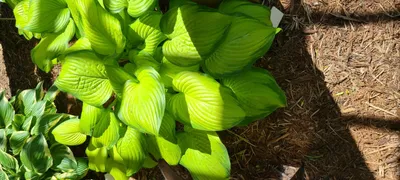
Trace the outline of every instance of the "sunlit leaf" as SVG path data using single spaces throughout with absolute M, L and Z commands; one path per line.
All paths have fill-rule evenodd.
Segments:
M 97 124 L 93 134 L 99 134 L 99 136 L 97 137 L 92 137 L 91 141 L 92 141 L 93 146 L 97 147 L 98 148 L 105 147 L 108 149 L 110 149 L 116 144 L 120 137 L 119 126 L 119 122 L 117 118 L 115 116 L 113 112 L 108 112 L 107 117 L 109 118 L 103 120 Z M 104 128 L 98 126 L 102 125 L 106 127 L 105 130 L 99 130 Z M 104 123 L 107 122 L 109 123 Z
M 17 131 L 13 132 L 9 140 L 10 144 L 10 148 L 12 149 L 14 155 L 15 155 L 19 154 L 23 147 L 26 142 L 30 136 L 30 133 L 26 131 Z
M 185 127 L 185 131 L 177 134 L 179 144 L 182 149 L 183 155 L 180 161 L 181 165 L 188 169 L 192 176 L 194 180 L 209 179 L 217 180 L 220 179 L 229 179 L 231 166 L 228 153 L 226 148 L 219 138 L 215 132 L 209 132 L 196 130 L 189 128 Z
M 128 0 L 104 0 L 104 5 L 110 12 L 114 13 L 118 13 L 125 9 L 128 5 Z
M 137 81 L 136 78 L 127 72 L 122 68 L 118 66 L 106 65 L 105 68 L 111 84 L 115 93 L 116 93 L 118 97 L 122 97 L 123 89 L 125 82 L 129 80 Z
M 179 120 L 183 123 L 196 129 L 210 131 L 218 131 L 231 128 L 244 119 L 245 114 L 237 101 L 234 97 L 232 92 L 227 88 L 222 86 L 215 80 L 209 76 L 196 72 L 185 71 L 176 75 L 173 81 L 174 90 L 175 89 L 181 93 L 179 93 L 174 95 L 170 98 L 168 108 L 171 113 Z
M 28 170 L 33 171 L 37 173 L 43 173 L 47 171 L 53 164 L 53 160 L 45 138 L 41 133 L 40 135 L 29 138 L 25 145 L 24 145 L 22 150 L 20 154 L 20 159 L 22 163 Z
M 88 165 L 89 169 L 90 169 L 97 172 L 106 172 L 107 158 L 108 156 L 107 149 L 106 147 L 100 148 L 98 148 L 94 147 L 92 143 L 89 143 L 89 144 L 85 151 L 88 158 Z
M 176 74 L 177 74 L 184 71 L 190 71 L 197 72 L 199 69 L 199 65 L 197 65 L 185 67 L 178 66 L 170 62 L 165 58 L 162 59 L 162 64 L 159 71 L 163 84 L 164 82 L 165 87 L 172 87 L 172 81 Z
M 233 15 L 237 15 L 238 13 L 242 13 L 239 15 L 243 15 L 251 17 L 260 21 L 264 23 L 269 26 L 272 26 L 272 23 L 270 19 L 271 12 L 269 8 L 266 6 L 259 4 L 253 3 L 249 1 L 245 0 L 224 0 L 219 6 L 218 8 L 220 12 Z
M 128 11 L 129 15 L 136 18 L 141 16 L 142 15 L 146 12 L 152 10 L 152 7 L 153 9 L 156 3 L 156 0 L 128 0 Z
M 62 144 L 72 146 L 79 145 L 85 142 L 86 140 L 86 135 L 80 132 L 79 119 L 72 119 L 65 121 L 53 129 L 52 134 L 53 134 L 56 141 Z
M 0 163 L 2 167 L 3 165 L 3 168 L 12 170 L 16 170 L 18 167 L 18 160 L 14 157 L 1 150 L 0 151 Z
M 127 172 L 126 170 L 126 175 L 129 176 L 137 172 L 142 166 L 146 157 L 146 147 L 147 147 L 144 135 L 138 131 L 132 128 L 128 127 L 126 132 L 124 136 L 118 142 L 116 146 L 118 153 L 123 160 L 123 164 L 126 166 Z
M 80 123 L 79 122 L 81 132 L 87 135 L 92 135 L 94 129 L 96 125 L 97 124 L 102 121 L 105 121 L 108 117 L 109 111 L 103 108 L 98 108 L 94 106 L 92 106 L 86 103 L 83 103 L 81 116 Z M 105 128 L 107 127 L 101 128 L 103 127 L 96 127 L 99 130 L 97 131 L 104 132 Z
M 47 136 L 50 130 L 62 119 L 64 115 L 62 114 L 46 114 L 37 119 L 36 122 L 31 131 L 31 134 L 36 135 L 42 134 L 46 136 Z

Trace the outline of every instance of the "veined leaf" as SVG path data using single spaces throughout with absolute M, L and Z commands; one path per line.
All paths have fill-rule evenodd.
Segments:
M 76 179 L 81 179 L 86 176 L 86 175 L 88 171 L 88 160 L 85 158 L 78 157 L 76 158 L 77 166 L 77 167 L 74 173 L 77 175 Z
M 218 8 L 220 12 L 227 14 L 234 15 L 240 13 L 258 20 L 264 23 L 269 26 L 272 26 L 272 21 L 271 23 L 270 17 L 271 13 L 269 8 L 266 6 L 254 3 L 244 0 L 225 0 L 220 4 Z
M 86 135 L 81 133 L 80 130 L 79 119 L 72 119 L 65 121 L 53 129 L 52 134 L 53 134 L 56 141 L 62 144 L 63 144 L 71 146 L 79 145 L 85 142 L 86 140 Z
M 14 118 L 14 116 L 15 112 L 13 107 L 9 102 L 5 96 L 5 91 L 1 92 L 0 93 L 0 128 L 7 128 L 11 125 Z
M 5 129 L 0 129 L 0 150 L 4 151 L 5 153 L 7 150 L 7 142 L 8 142 L 7 138 L 7 134 Z
M 101 134 L 97 137 L 93 136 L 91 140 L 93 145 L 94 146 L 98 148 L 105 147 L 108 149 L 110 149 L 116 144 L 120 137 L 119 126 L 119 122 L 117 118 L 115 116 L 113 112 L 107 112 L 109 113 L 105 116 L 108 116 L 107 121 L 109 123 L 104 123 L 106 122 L 105 120 L 107 119 L 104 119 L 96 125 L 96 127 L 93 134 Z M 106 128 L 102 131 L 98 131 L 98 129 L 103 129 L 104 125 Z M 98 126 L 103 125 L 103 128 Z
M 192 66 L 198 64 L 209 56 L 214 50 L 218 44 L 218 43 L 223 37 L 231 22 L 231 17 L 212 10 L 203 8 L 195 4 L 186 4 L 184 5 L 170 10 L 162 18 L 160 26 L 162 31 L 170 40 L 167 40 L 163 45 L 163 52 L 168 61 L 180 66 Z
M 63 52 L 63 55 L 67 55 L 74 52 L 83 51 L 92 51 L 91 45 L 89 39 L 88 39 L 84 37 L 83 37 L 79 39 L 74 43 L 76 44 L 74 44 Z
M 139 17 L 145 13 L 146 12 L 152 10 L 153 7 L 154 9 L 156 2 L 156 0 L 128 0 L 129 4 L 128 5 L 128 11 L 129 15 L 135 18 Z
M 136 78 L 131 75 L 122 68 L 118 66 L 106 65 L 105 68 L 111 84 L 114 90 L 118 97 L 122 97 L 123 89 L 125 82 L 129 80 L 137 81 Z
M 104 6 L 112 13 L 118 13 L 125 9 L 127 6 L 128 8 L 128 0 L 104 0 L 103 3 L 104 1 Z
M 71 54 L 65 57 L 63 64 L 62 69 L 55 83 L 56 86 L 61 90 L 69 93 L 76 97 L 84 102 L 93 106 L 101 107 L 112 95 L 112 87 L 108 79 L 104 64 L 95 54 L 90 52 L 85 51 Z
M 138 171 L 142 166 L 146 157 L 146 147 L 147 147 L 144 135 L 138 131 L 132 128 L 128 127 L 126 132 L 124 136 L 119 140 L 116 146 L 118 153 L 123 160 L 124 165 L 125 165 L 127 170 L 126 173 L 127 176 L 130 176 Z
M 151 134 L 158 135 L 165 109 L 165 93 L 163 84 L 160 81 L 160 77 L 157 71 L 150 67 L 142 69 L 137 77 L 140 82 L 139 84 L 128 80 L 125 84 L 121 106 L 119 112 L 119 116 L 126 124 L 139 130 L 142 132 Z
M 168 88 L 168 87 L 172 87 L 172 81 L 173 79 L 176 75 L 177 74 L 184 71 L 190 71 L 197 72 L 201 66 L 197 65 L 185 67 L 178 66 L 170 62 L 165 58 L 163 58 L 159 73 L 160 73 L 161 78 L 164 85 Z
M 227 33 L 225 38 L 221 41 L 216 49 L 205 61 L 203 68 L 206 72 L 217 78 L 225 77 L 231 75 L 251 66 L 253 63 L 267 52 L 274 39 L 277 29 L 266 25 L 256 20 L 244 17 L 235 17 Z
M 74 22 L 71 18 L 68 25 L 63 33 L 55 34 L 49 34 L 44 36 L 41 40 L 39 44 L 31 51 L 32 61 L 42 70 L 46 72 L 49 72 L 53 66 L 53 64 L 52 60 L 62 53 L 62 52 L 68 48 L 68 44 L 75 34 L 75 26 Z
M 148 148 L 149 152 L 153 154 L 156 158 L 160 158 L 159 156 L 165 160 L 168 164 L 173 165 L 177 165 L 179 162 L 181 155 L 181 150 L 177 142 L 175 135 L 175 121 L 172 116 L 167 113 L 165 113 L 160 130 L 160 132 L 159 136 L 155 136 L 151 135 L 148 138 L 149 145 Z
M 58 169 L 64 172 L 73 172 L 76 170 L 77 166 L 77 162 L 72 152 L 69 147 L 62 144 L 61 144 L 55 143 L 57 144 L 54 144 L 50 147 L 51 155 L 53 159 L 53 168 Z
M 92 143 L 90 142 L 85 152 L 88 157 L 88 165 L 89 169 L 93 170 L 97 172 L 106 172 L 107 158 L 108 155 L 106 147 L 100 148 L 98 148 L 94 147 Z
M 139 76 L 140 70 L 141 70 L 145 67 L 149 67 L 149 66 L 153 68 L 157 71 L 160 69 L 160 63 L 156 61 L 152 55 L 144 51 L 131 50 L 129 53 L 129 60 L 135 64 L 136 66 L 134 71 L 134 75 L 137 76 Z
M 25 145 L 24 145 L 22 150 L 20 154 L 20 160 L 27 170 L 33 171 L 37 173 L 45 173 L 53 164 L 53 160 L 45 138 L 41 133 L 40 135 L 29 138 Z
M 11 170 L 15 170 L 18 169 L 18 160 L 14 157 L 1 150 L 0 151 L 0 163 L 2 167 L 3 165 L 3 168 Z
M 29 16 L 30 0 L 23 0 L 17 4 L 13 10 L 14 15 L 16 20 L 16 27 L 24 32 L 26 32 L 26 34 L 29 34 L 30 32 L 31 37 L 28 39 L 32 38 L 33 35 L 32 32 L 31 32 L 24 30 L 20 29 L 22 28 L 26 26 L 29 20 Z
M 6 180 L 10 180 L 9 179 L 7 175 L 2 169 L 1 164 L 0 166 L 0 179 Z
M 181 93 L 179 93 L 174 95 L 170 98 L 168 108 L 171 113 L 179 120 L 183 123 L 196 129 L 210 131 L 217 131 L 229 129 L 236 125 L 246 117 L 244 112 L 230 90 L 222 86 L 215 80 L 207 75 L 194 72 L 185 71 L 176 75 L 173 81 L 174 90 L 175 89 Z
M 12 149 L 14 155 L 16 155 L 20 153 L 24 145 L 30 136 L 30 133 L 27 131 L 14 131 L 11 136 L 9 140 L 11 149 Z
M 51 129 L 55 126 L 57 125 L 57 123 L 65 116 L 62 114 L 46 114 L 37 119 L 37 120 L 31 131 L 31 134 L 36 135 L 42 134 L 46 137 Z
M 232 89 L 232 90 L 240 103 L 241 107 L 245 110 L 246 114 L 246 120 L 240 123 L 242 125 L 246 125 L 251 122 L 259 118 L 262 118 L 268 115 L 280 107 L 284 107 L 286 104 L 286 98 L 284 92 L 280 88 L 272 76 L 269 72 L 263 69 L 259 68 L 255 68 L 233 76 L 222 79 L 222 84 Z
M 94 106 L 92 106 L 86 103 L 83 103 L 82 111 L 81 115 L 80 124 L 79 122 L 81 132 L 87 135 L 92 135 L 94 129 L 98 123 L 102 121 L 106 121 L 109 117 L 108 118 L 109 111 L 103 108 L 98 108 Z M 104 132 L 105 128 L 107 127 L 97 127 L 99 132 Z
M 215 132 L 209 132 L 196 130 L 189 128 L 185 127 L 185 132 L 177 133 L 178 142 L 183 151 L 183 155 L 180 161 L 181 165 L 188 169 L 192 176 L 194 180 L 209 179 L 229 179 L 231 166 L 230 164 L 229 155 L 226 148 L 219 138 Z
M 125 43 L 126 39 L 122 32 L 120 23 L 117 18 L 112 15 L 102 8 L 99 3 L 95 0 L 78 0 L 75 2 L 79 5 L 76 5 L 82 21 L 83 28 L 85 35 L 89 40 L 94 51 L 100 54 L 105 55 L 110 55 L 119 54 L 123 51 L 125 47 Z
M 35 125 L 36 121 L 36 117 L 30 116 L 26 118 L 22 126 L 22 130 L 30 132 L 32 127 Z
M 70 18 L 70 12 L 65 1 L 66 0 L 30 0 L 28 15 L 28 20 L 25 26 L 20 27 L 16 26 L 19 28 L 38 33 L 49 32 L 59 32 L 63 30 L 68 23 Z

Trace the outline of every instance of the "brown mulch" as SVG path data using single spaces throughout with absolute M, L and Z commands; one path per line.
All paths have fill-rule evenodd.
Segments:
M 284 168 L 289 166 L 300 168 L 296 178 L 317 179 L 400 179 L 400 15 L 400 0 L 303 0 L 301 4 L 299 0 L 281 0 L 282 5 L 278 5 L 275 1 L 264 1 L 267 5 L 274 4 L 286 13 L 281 26 L 284 30 L 279 34 L 273 48 L 256 64 L 271 71 L 286 94 L 288 101 L 287 107 L 279 110 L 264 120 L 256 122 L 247 127 L 236 128 L 220 133 L 231 155 L 232 171 L 232 179 L 285 179 L 289 178 L 284 172 Z M 54 79 L 54 75 L 43 73 L 37 70 L 30 60 L 30 51 L 36 42 L 26 40 L 18 35 L 13 21 L 0 21 L 0 43 L 3 50 L 0 55 L 0 89 L 4 88 L 13 95 L 18 89 L 33 88 L 38 81 L 44 80 L 48 87 Z M 140 179 L 160 178 L 156 168 L 151 171 L 142 171 L 136 176 Z M 3 7 L 1 17 L 11 17 L 10 11 Z M 177 168 L 182 176 L 188 177 L 183 168 Z

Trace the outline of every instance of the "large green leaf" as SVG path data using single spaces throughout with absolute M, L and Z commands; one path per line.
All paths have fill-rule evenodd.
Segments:
M 154 54 L 157 47 L 162 41 L 166 39 L 166 38 L 161 31 L 159 26 L 162 15 L 161 13 L 153 12 L 148 12 L 150 13 L 146 13 L 138 18 L 133 23 L 129 25 L 128 34 L 127 38 L 130 40 L 133 46 L 139 46 L 140 44 L 140 49 L 144 49 L 142 50 L 149 53 L 152 55 Z
M 79 119 L 72 119 L 65 121 L 53 129 L 52 134 L 53 134 L 56 141 L 62 144 L 63 144 L 71 146 L 79 145 L 85 142 L 86 140 L 86 135 L 81 133 L 80 130 Z
M 43 99 L 44 100 L 52 102 L 55 100 L 60 91 L 58 89 L 55 85 L 52 85 L 47 91 Z
M 112 93 L 112 87 L 108 79 L 104 64 L 95 54 L 87 51 L 83 51 L 70 54 L 65 57 L 63 64 L 62 69 L 55 83 L 58 88 L 63 91 L 70 93 L 75 97 L 90 105 L 100 107 L 111 97 Z
M 118 13 L 125 9 L 127 6 L 128 8 L 128 0 L 104 0 L 103 3 L 104 1 L 104 6 L 112 13 Z
M 102 121 L 97 124 L 93 134 L 96 135 L 100 135 L 97 137 L 93 136 L 91 140 L 93 145 L 94 146 L 98 148 L 105 147 L 108 149 L 110 149 L 116 144 L 120 137 L 119 131 L 119 127 L 120 128 L 118 119 L 115 117 L 114 112 L 108 112 L 108 114 L 104 116 L 108 117 L 106 119 L 102 119 Z M 101 130 L 104 129 L 106 130 Z
M 142 15 L 146 12 L 151 10 L 154 9 L 156 2 L 156 0 L 128 0 L 128 11 L 129 15 L 136 18 L 141 16 Z
M 209 76 L 196 72 L 185 71 L 177 74 L 173 80 L 173 86 L 179 93 L 172 96 L 169 101 L 168 106 L 169 111 L 179 120 L 183 123 L 199 130 L 214 131 L 226 130 L 236 125 L 245 118 L 245 114 L 237 101 L 234 97 L 232 92 L 227 88 L 222 86 L 215 80 Z
M 109 115 L 108 117 L 109 111 L 103 108 L 98 108 L 94 106 L 92 106 L 86 103 L 83 103 L 82 112 L 81 114 L 80 127 L 81 132 L 87 135 L 92 135 L 94 129 L 96 125 L 97 124 L 102 121 L 106 121 L 109 117 Z M 103 132 L 106 128 L 107 127 L 97 127 L 99 132 Z
M 148 148 L 149 152 L 153 154 L 156 158 L 161 158 L 156 156 L 161 156 L 168 164 L 173 165 L 177 165 L 179 162 L 181 155 L 181 150 L 177 142 L 175 135 L 175 121 L 172 116 L 167 113 L 165 113 L 160 130 L 160 132 L 159 136 L 154 136 L 152 135 L 148 136 L 148 140 L 149 144 Z
M 30 136 L 30 133 L 27 131 L 14 131 L 10 137 L 9 142 L 10 142 L 10 146 L 12 150 L 14 155 L 15 155 L 19 154 L 23 147 L 26 142 Z
M 233 15 L 244 15 L 251 17 L 260 21 L 264 23 L 269 26 L 272 26 L 272 23 L 270 19 L 271 12 L 269 8 L 268 7 L 263 5 L 250 2 L 246 0 L 224 0 L 219 6 L 218 8 L 220 12 Z
M 83 37 L 79 39 L 74 43 L 74 44 L 63 52 L 63 55 L 68 55 L 68 54 L 80 51 L 92 51 L 91 45 L 89 39 L 88 39 L 84 37 Z
M 22 126 L 22 130 L 30 132 L 32 127 L 35 125 L 36 121 L 36 117 L 30 116 L 26 118 Z
M 3 168 L 10 170 L 17 170 L 19 166 L 18 165 L 18 160 L 14 157 L 1 150 L 0 151 L 0 163 L 2 167 L 3 165 Z
M 85 152 L 88 158 L 88 165 L 89 169 L 93 170 L 97 172 L 106 172 L 107 158 L 108 156 L 107 149 L 106 147 L 100 148 L 98 148 L 94 147 L 92 143 L 90 142 Z
M 66 0 L 30 0 L 29 3 L 28 19 L 25 26 L 16 26 L 19 28 L 38 33 L 47 32 L 59 32 L 63 30 L 68 23 L 70 18 L 70 12 L 65 1 Z
M 125 82 L 129 80 L 137 81 L 136 78 L 127 72 L 122 68 L 118 66 L 108 65 L 106 65 L 106 71 L 108 76 L 110 80 L 110 82 L 114 90 L 114 91 L 117 95 L 117 96 L 121 98 L 122 97 L 123 89 Z
M 132 128 L 128 127 L 126 132 L 125 133 L 124 137 L 121 138 L 118 142 L 116 146 L 118 153 L 122 159 L 123 163 L 126 167 L 127 171 L 126 170 L 126 175 L 129 176 L 137 172 L 142 166 L 146 157 L 147 152 L 146 151 L 147 144 L 146 143 L 144 134 L 143 134 L 136 130 Z
M 88 163 L 87 159 L 83 158 L 76 158 L 77 166 L 75 170 L 73 171 L 68 172 L 58 173 L 51 172 L 52 178 L 51 176 L 51 180 L 56 179 L 56 180 L 73 179 L 83 179 L 83 177 L 85 177 L 88 171 Z
M 271 74 L 267 71 L 263 69 L 259 68 L 252 68 L 252 69 L 233 76 L 222 79 L 221 83 L 227 87 L 231 88 L 240 103 L 240 106 L 245 110 L 246 114 L 246 120 L 240 123 L 242 125 L 246 125 L 256 119 L 265 117 L 280 107 L 284 107 L 286 104 L 286 98 L 284 92 L 281 90 Z
M 229 179 L 231 166 L 228 153 L 226 148 L 219 138 L 215 132 L 209 132 L 196 130 L 189 128 L 185 127 L 185 132 L 177 133 L 178 143 L 182 149 L 183 155 L 179 163 L 187 169 L 188 169 L 191 174 L 193 179 L 197 180 L 210 179 L 216 180 L 221 179 Z
M 47 34 L 42 38 L 40 42 L 31 52 L 32 61 L 42 70 L 46 72 L 49 72 L 53 66 L 54 62 L 52 62 L 55 58 L 68 48 L 68 44 L 70 40 L 74 37 L 75 33 L 75 26 L 74 22 L 71 18 L 64 32 L 55 34 Z
M 16 27 L 20 29 L 21 28 L 26 26 L 29 20 L 29 16 L 28 16 L 30 4 L 30 0 L 24 0 L 16 4 L 16 5 L 13 11 L 16 21 Z M 28 34 L 30 33 L 32 36 L 32 34 L 30 31 Z M 32 37 L 31 35 L 30 39 Z
M 165 58 L 162 59 L 162 64 L 159 71 L 163 84 L 164 82 L 165 87 L 172 87 L 172 81 L 176 74 L 177 74 L 184 71 L 191 71 L 196 72 L 198 71 L 200 66 L 198 65 L 191 66 L 185 67 L 178 66 L 170 62 Z
M 37 173 L 45 173 L 53 164 L 53 160 L 45 138 L 41 133 L 40 135 L 29 138 L 25 145 L 24 145 L 22 150 L 20 154 L 20 159 L 22 163 L 26 168 L 28 170 L 33 171 Z
M 7 150 L 7 142 L 8 142 L 7 138 L 7 134 L 5 129 L 0 129 L 0 150 L 4 151 L 5 153 Z
M 50 130 L 58 124 L 58 122 L 65 116 L 62 114 L 45 114 L 38 119 L 37 120 L 31 131 L 31 134 L 36 135 L 42 134 L 46 136 L 46 138 Z
M 223 37 L 231 22 L 231 16 L 225 15 L 210 9 L 206 9 L 194 4 L 188 4 L 172 9 L 163 16 L 160 26 L 163 33 L 170 39 L 165 42 L 163 46 L 163 52 L 168 61 L 180 66 L 190 66 L 198 64 L 209 56 L 214 50 Z
M 17 109 L 16 109 L 18 113 L 23 114 L 27 116 L 31 114 L 34 107 L 37 101 L 40 100 L 40 96 L 39 98 L 38 96 L 35 89 L 27 89 L 18 94 L 16 105 Z M 36 109 L 38 106 L 37 104 Z
M 13 107 L 9 102 L 5 96 L 5 91 L 1 92 L 0 93 L 0 128 L 7 128 L 11 125 L 14 118 L 14 116 L 15 112 Z
M 161 82 L 160 77 L 157 71 L 150 67 L 141 70 L 137 77 L 140 82 L 138 84 L 129 80 L 125 84 L 121 106 L 119 112 L 119 116 L 126 124 L 139 130 L 143 132 L 155 135 L 158 135 L 165 109 L 165 92 L 163 84 Z
M 140 71 L 144 68 L 142 67 L 151 67 L 155 69 L 157 72 L 160 68 L 160 62 L 157 62 L 151 54 L 145 51 L 131 50 L 129 53 L 129 60 L 132 62 L 136 65 L 133 72 L 135 76 L 139 76 Z
M 104 55 L 108 55 L 119 54 L 124 51 L 125 45 L 125 37 L 122 32 L 120 23 L 118 19 L 101 7 L 97 0 L 77 0 L 75 6 L 73 6 L 77 8 L 78 13 L 74 13 L 71 15 L 80 16 L 73 19 L 77 18 L 82 19 L 82 27 L 86 37 L 88 38 L 94 51 L 98 53 Z
M 53 168 L 57 170 L 60 170 L 64 172 L 72 172 L 76 170 L 77 166 L 77 162 L 72 152 L 69 147 L 62 144 L 54 143 L 50 148 L 51 153 L 53 160 Z
M 217 78 L 234 74 L 246 68 L 250 67 L 253 63 L 267 52 L 273 41 L 275 35 L 278 31 L 277 29 L 266 25 L 254 19 L 239 16 L 241 17 L 235 17 L 225 37 L 214 51 L 205 61 L 203 68 L 206 72 Z

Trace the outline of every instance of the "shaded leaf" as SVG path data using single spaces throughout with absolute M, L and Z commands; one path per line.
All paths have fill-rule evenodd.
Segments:
M 27 131 L 16 131 L 14 132 L 13 132 L 9 140 L 10 144 L 10 148 L 12 149 L 14 155 L 16 155 L 20 153 L 24 145 L 30 136 L 30 133 Z
M 72 152 L 69 147 L 62 144 L 61 144 L 55 143 L 57 144 L 54 144 L 50 147 L 51 155 L 53 159 L 53 168 L 60 170 L 64 172 L 73 172 L 76 170 L 77 166 L 77 162 Z
M 126 132 L 124 136 L 119 140 L 116 146 L 118 153 L 122 159 L 123 163 L 126 167 L 127 171 L 126 170 L 126 175 L 129 176 L 137 172 L 142 166 L 146 157 L 146 147 L 147 147 L 144 135 L 138 131 L 132 128 L 128 127 Z M 136 147 L 134 148 L 131 147 Z
M 40 135 L 29 138 L 25 145 L 24 145 L 22 150 L 20 154 L 20 159 L 22 163 L 26 168 L 28 170 L 38 173 L 45 173 L 53 164 L 53 160 L 45 138 L 41 133 Z
M 106 114 L 108 124 L 103 122 L 107 122 L 104 119 L 96 125 L 96 127 L 94 130 L 94 134 L 99 134 L 99 136 L 97 137 L 92 137 L 91 141 L 92 141 L 93 146 L 94 146 L 98 148 L 105 147 L 108 149 L 110 149 L 116 144 L 120 137 L 119 130 L 119 122 L 117 118 L 115 116 L 113 112 L 108 112 L 107 116 Z M 102 126 L 106 126 L 105 130 L 99 131 L 97 130 L 101 129 L 105 129 L 102 127 L 98 127 L 103 124 L 106 124 Z

